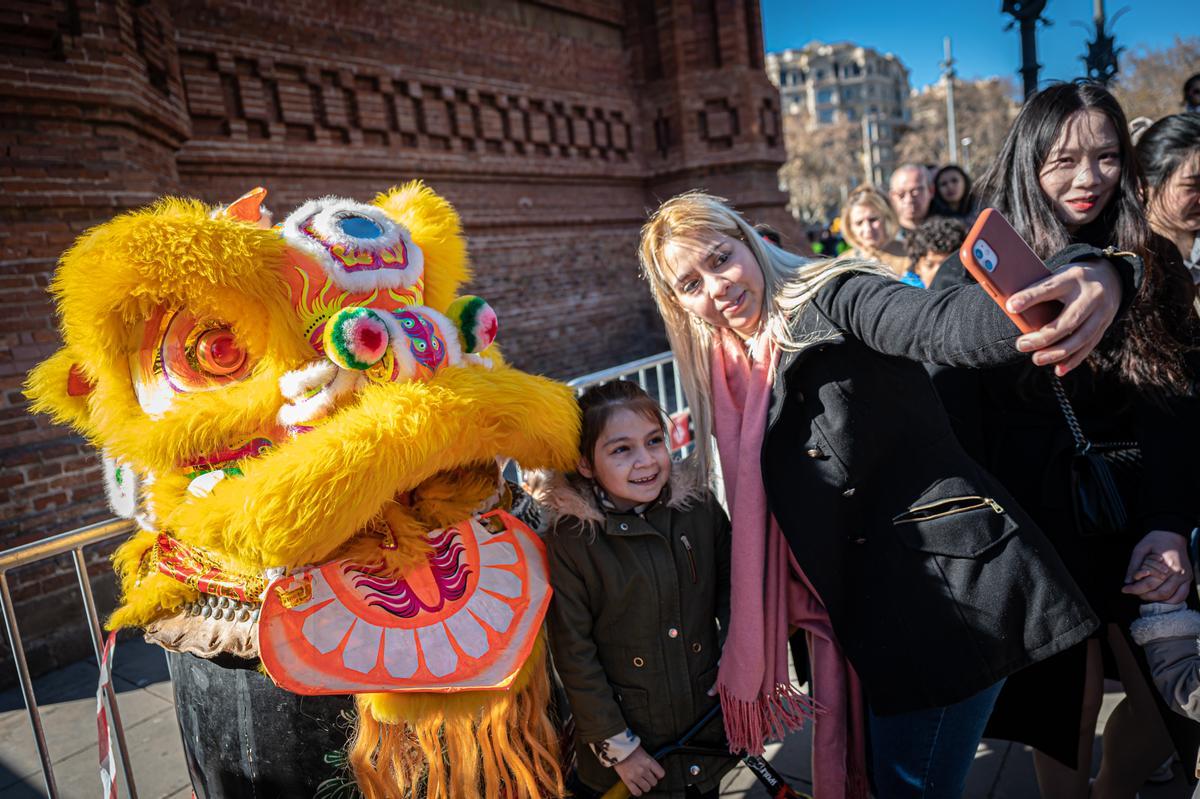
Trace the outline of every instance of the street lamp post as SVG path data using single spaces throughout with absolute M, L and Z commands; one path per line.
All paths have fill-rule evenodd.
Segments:
M 1088 54 L 1081 59 L 1085 62 L 1088 78 L 1106 85 L 1117 74 L 1119 64 L 1118 57 L 1123 48 L 1114 46 L 1116 38 L 1110 34 L 1111 26 L 1106 24 L 1104 0 L 1094 0 L 1093 20 L 1095 28 L 1095 39 L 1088 42 Z M 1126 9 L 1117 12 L 1112 19 L 1113 24 Z
M 957 152 L 958 140 L 956 128 L 956 121 L 954 101 L 954 81 L 955 77 L 954 62 L 952 55 L 951 37 L 944 37 L 944 60 L 942 64 L 946 90 L 947 120 L 948 163 L 957 163 L 958 159 Z
M 1045 8 L 1047 0 L 1004 0 L 1002 12 L 1011 15 L 1019 26 L 1021 38 L 1022 65 L 1020 71 L 1023 77 L 1024 99 L 1028 100 L 1037 90 L 1039 66 L 1037 61 L 1036 44 L 1036 25 L 1039 20 L 1047 24 L 1049 23 L 1040 17 Z M 1013 23 L 1010 23 L 1007 29 L 1011 29 Z

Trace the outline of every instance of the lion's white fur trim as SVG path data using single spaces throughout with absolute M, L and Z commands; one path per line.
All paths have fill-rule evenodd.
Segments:
M 389 289 L 408 288 L 418 283 L 423 277 L 423 253 L 406 228 L 393 220 L 380 208 L 333 195 L 305 202 L 288 216 L 282 224 L 282 234 L 288 244 L 313 259 L 340 288 L 355 292 Z M 348 272 L 328 250 L 324 243 L 373 252 L 403 244 L 407 261 L 404 269 L 384 269 L 360 272 Z M 381 227 L 382 235 L 372 239 L 359 239 L 348 235 L 337 225 L 338 219 L 350 214 L 366 217 Z M 313 229 L 325 242 L 318 241 L 301 229 L 302 224 L 311 219 Z

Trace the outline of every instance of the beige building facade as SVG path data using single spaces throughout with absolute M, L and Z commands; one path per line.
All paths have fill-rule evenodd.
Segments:
M 910 86 L 908 68 L 894 55 L 850 43 L 826 44 L 815 40 L 804 47 L 767 54 L 765 64 L 769 79 L 780 89 L 782 113 L 803 118 L 806 127 L 810 129 L 848 123 L 859 124 L 869 138 L 871 163 L 865 165 L 875 182 L 881 182 L 896 165 L 895 144 L 904 127 L 911 119 L 909 105 Z

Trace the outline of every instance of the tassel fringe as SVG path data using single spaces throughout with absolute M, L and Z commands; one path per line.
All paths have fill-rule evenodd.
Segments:
M 540 639 L 512 691 L 450 696 L 444 711 L 434 702 L 423 702 L 420 713 L 409 713 L 406 720 L 393 716 L 389 722 L 379 719 L 370 695 L 356 697 L 360 721 L 348 755 L 358 784 L 367 799 L 385 799 L 413 795 L 436 799 L 538 799 L 545 796 L 561 796 L 566 793 L 560 764 L 558 732 L 550 718 L 551 694 L 544 644 Z M 475 700 L 471 712 L 465 712 L 470 697 Z
M 732 696 L 724 684 L 718 687 L 726 734 L 731 752 L 744 751 L 753 755 L 763 755 L 765 742 L 770 739 L 780 740 L 789 732 L 801 729 L 805 721 L 814 719 L 816 714 L 825 712 L 815 700 L 786 683 L 779 683 L 772 694 L 758 697 L 755 701 L 746 701 Z

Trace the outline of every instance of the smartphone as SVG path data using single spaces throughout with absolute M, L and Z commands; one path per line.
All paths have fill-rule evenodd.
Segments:
M 1009 313 L 1004 305 L 1011 296 L 1052 274 L 998 210 L 989 207 L 982 212 L 961 246 L 959 256 L 966 269 L 1018 327 L 1024 333 L 1034 332 L 1054 320 L 1062 310 L 1062 304 L 1056 301 L 1040 303 L 1018 313 Z

